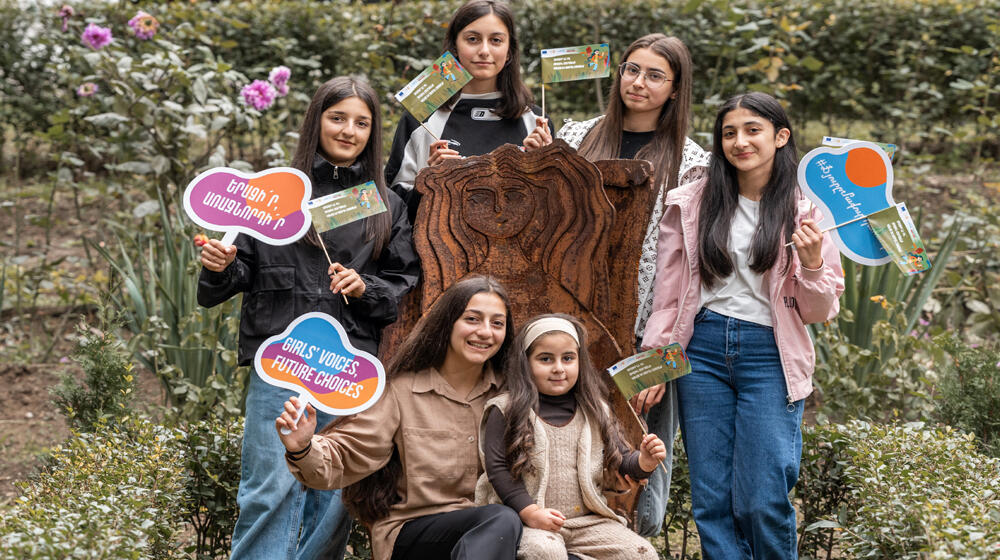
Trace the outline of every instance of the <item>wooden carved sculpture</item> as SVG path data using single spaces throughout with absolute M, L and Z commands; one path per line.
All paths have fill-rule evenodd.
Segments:
M 516 326 L 523 325 L 528 318 L 541 313 L 562 312 L 578 317 L 586 326 L 590 340 L 589 349 L 595 366 L 602 369 L 635 352 L 633 331 L 637 306 L 638 261 L 655 190 L 650 186 L 651 167 L 648 162 L 629 160 L 586 161 L 560 139 L 542 149 L 526 153 L 510 144 L 485 155 L 446 162 L 419 172 L 414 185 L 422 195 L 414 227 L 414 240 L 423 271 L 421 285 L 404 301 L 398 322 L 386 331 L 383 350 L 396 346 L 447 287 L 469 274 L 494 275 L 509 291 Z M 634 446 L 641 439 L 642 429 L 617 389 L 612 387 L 612 408 L 626 430 L 626 437 Z M 611 504 L 626 513 L 633 511 L 636 491 Z
M 423 278 L 420 303 L 424 312 L 447 287 L 468 274 L 486 274 L 496 277 L 510 292 L 516 325 L 539 313 L 559 311 L 577 316 L 586 325 L 597 364 L 620 357 L 624 351 L 603 321 L 610 316 L 608 273 L 608 249 L 615 212 L 603 189 L 599 170 L 565 147 L 525 153 L 508 144 L 487 155 L 455 161 L 423 171 L 414 185 L 423 195 L 417 216 L 414 242 L 422 260 Z

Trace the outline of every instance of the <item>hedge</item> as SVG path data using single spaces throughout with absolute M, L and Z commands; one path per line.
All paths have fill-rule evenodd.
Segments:
M 236 514 L 235 499 L 239 468 L 240 422 L 210 420 L 189 430 L 165 428 L 140 417 L 93 434 L 77 433 L 52 453 L 42 473 L 22 485 L 22 495 L 0 515 L 0 559 L 81 558 L 130 559 L 134 558 L 217 557 L 225 555 Z M 996 558 L 1000 553 L 1000 460 L 977 453 L 973 437 L 946 427 L 920 424 L 873 424 L 854 420 L 848 424 L 807 427 L 804 431 L 803 462 L 795 497 L 805 521 L 800 526 L 800 554 L 802 558 L 823 558 L 831 547 L 847 558 Z M 685 531 L 689 497 L 685 480 L 677 480 L 671 491 L 672 535 Z M 364 558 L 365 543 L 355 535 L 352 539 L 353 558 Z M 674 471 L 683 477 L 684 464 Z
M 165 427 L 139 416 L 117 424 L 100 426 L 94 433 L 76 432 L 46 458 L 44 469 L 27 482 L 20 483 L 22 495 L 11 505 L 0 509 L 0 560 L 61 559 L 215 558 L 226 555 L 237 512 L 235 501 L 239 476 L 242 422 L 211 419 L 185 430 Z
M 919 423 L 885 425 L 853 421 L 845 425 L 829 425 L 806 429 L 801 478 L 795 494 L 802 500 L 805 519 L 800 545 L 803 558 L 825 557 L 826 552 L 835 546 L 845 557 L 882 559 L 927 558 L 987 559 L 1000 557 L 1000 460 L 978 453 L 972 434 L 963 434 L 947 426 L 929 426 Z
M 95 433 L 77 433 L 53 452 L 44 471 L 22 487 L 22 494 L 0 518 L 0 557 L 13 560 L 64 558 L 85 559 L 183 558 L 174 545 L 181 527 L 184 477 L 180 434 L 142 419 L 127 421 L 121 428 L 107 428 Z
M 786 100 L 795 121 L 824 121 L 835 134 L 863 133 L 880 140 L 921 142 L 955 137 L 994 147 L 1000 119 L 1000 0 L 954 2 L 943 0 L 791 0 L 775 5 L 754 0 L 692 0 L 670 3 L 654 0 L 603 2 L 571 0 L 521 0 L 513 2 L 520 25 L 523 67 L 528 82 L 538 96 L 539 62 L 536 53 L 543 47 L 609 41 L 616 58 L 634 38 L 655 30 L 677 35 L 689 45 L 695 62 L 695 131 L 708 131 L 716 106 L 729 95 L 746 90 L 766 90 Z M 250 79 L 264 76 L 271 67 L 284 63 L 293 68 L 292 86 L 300 95 L 297 105 L 289 104 L 284 129 L 267 135 L 270 143 L 297 127 L 298 116 L 317 82 L 340 73 L 364 73 L 386 97 L 386 128 L 391 130 L 402 110 L 390 96 L 440 53 L 443 29 L 458 1 L 357 3 L 293 1 L 143 4 L 139 6 L 161 19 L 160 37 L 167 37 L 182 23 L 193 25 L 195 33 L 185 33 L 186 48 L 210 51 Z M 60 34 L 57 9 L 23 8 L 11 0 L 0 0 L 0 39 L 3 44 L 0 115 L 20 132 L 41 133 L 52 127 L 52 108 L 77 102 L 72 92 L 89 68 L 75 68 L 63 50 L 44 37 L 79 42 L 78 34 Z M 551 84 L 547 109 L 555 118 L 596 114 L 608 80 Z M 118 41 L 127 40 L 125 21 L 133 15 L 114 4 L 76 3 L 73 22 L 96 21 L 115 26 Z M 233 84 L 233 99 L 243 84 Z

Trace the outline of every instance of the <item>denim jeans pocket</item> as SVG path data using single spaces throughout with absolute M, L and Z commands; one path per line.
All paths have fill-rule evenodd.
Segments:
M 710 311 L 707 307 L 702 307 L 696 315 L 694 319 L 693 324 L 697 325 L 706 319 Z

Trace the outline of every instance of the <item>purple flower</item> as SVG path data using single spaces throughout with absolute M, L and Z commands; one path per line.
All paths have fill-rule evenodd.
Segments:
M 931 323 L 930 322 L 922 318 L 920 318 L 919 317 L 918 322 L 921 326 L 927 326 Z
M 59 363 L 65 364 L 70 362 L 69 358 L 65 356 L 64 356 L 60 358 Z
M 62 31 L 67 33 L 68 29 L 68 24 L 69 18 L 73 16 L 75 12 L 71 6 L 64 4 L 59 11 L 59 17 L 62 18 Z
M 88 97 L 92 96 L 99 91 L 99 86 L 92 82 L 86 82 L 77 87 L 76 94 L 80 97 Z
M 241 94 L 246 104 L 258 110 L 263 110 L 269 108 L 273 103 L 278 93 L 271 84 L 262 80 L 254 80 L 253 82 L 242 89 Z
M 113 39 L 110 28 L 101 27 L 91 22 L 85 29 L 80 37 L 82 41 L 95 50 L 102 48 L 111 43 Z
M 153 37 L 156 33 L 160 24 L 156 18 L 149 14 L 143 11 L 139 11 L 135 16 L 128 21 L 128 24 L 132 29 L 136 37 L 141 40 L 147 40 Z
M 272 69 L 269 75 L 269 81 L 273 84 L 277 91 L 279 96 L 284 96 L 288 94 L 289 90 L 287 83 L 290 78 L 291 72 L 289 68 L 285 66 L 279 66 Z

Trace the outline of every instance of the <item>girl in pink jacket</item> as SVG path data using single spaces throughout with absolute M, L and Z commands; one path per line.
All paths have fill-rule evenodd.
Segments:
M 788 559 L 797 557 L 795 511 L 787 496 L 797 481 L 801 451 L 801 423 L 804 399 L 810 392 L 816 355 L 805 324 L 829 320 L 837 314 L 844 285 L 838 250 L 816 225 L 816 211 L 802 195 L 796 184 L 797 153 L 787 114 L 773 97 L 758 92 L 733 97 L 722 106 L 715 122 L 713 155 L 707 178 L 671 191 L 660 224 L 653 308 L 642 344 L 647 348 L 678 342 L 685 346 L 694 371 L 677 380 L 681 431 L 689 462 L 693 510 L 705 559 Z

